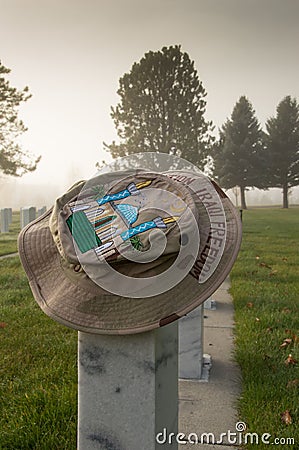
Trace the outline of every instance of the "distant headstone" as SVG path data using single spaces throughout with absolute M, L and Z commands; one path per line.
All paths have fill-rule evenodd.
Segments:
M 211 310 L 215 310 L 217 309 L 217 305 L 216 300 L 215 300 L 210 297 L 210 298 L 207 299 L 204 303 L 204 309 Z
M 23 228 L 28 224 L 34 220 L 35 220 L 36 216 L 36 208 L 34 207 L 22 207 L 20 213 L 21 228 Z
M 4 208 L 0 210 L 0 232 L 3 233 L 8 233 L 9 231 L 9 226 L 11 222 L 12 212 L 11 208 Z
M 45 213 L 47 209 L 46 206 L 44 206 L 40 208 L 37 210 L 37 217 L 39 217 Z
M 12 222 L 12 208 L 5 208 L 5 210 L 9 211 L 7 212 L 8 216 L 9 224 L 13 223 Z
M 203 360 L 203 306 L 201 305 L 180 319 L 179 324 L 179 378 L 186 379 L 200 379 L 202 374 Z

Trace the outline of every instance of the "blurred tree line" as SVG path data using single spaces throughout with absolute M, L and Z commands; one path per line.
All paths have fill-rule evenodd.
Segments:
M 104 143 L 104 148 L 110 152 L 113 158 L 144 152 L 168 153 L 188 160 L 202 170 L 208 165 L 214 179 L 225 189 L 239 187 L 241 196 L 241 208 L 246 209 L 245 191 L 251 187 L 266 189 L 273 187 L 283 188 L 283 207 L 288 208 L 288 193 L 290 188 L 299 184 L 299 106 L 296 99 L 289 96 L 284 97 L 277 107 L 276 115 L 267 119 L 265 132 L 259 123 L 252 105 L 246 96 L 241 96 L 234 106 L 232 113 L 220 129 L 218 139 L 213 136 L 213 123 L 205 119 L 206 105 L 206 92 L 200 80 L 196 69 L 188 54 L 182 51 L 180 45 L 164 47 L 159 51 L 146 53 L 142 59 L 133 65 L 129 73 L 125 73 L 120 79 L 118 93 L 120 100 L 116 107 L 111 107 L 111 114 L 120 142 Z
M 246 190 L 252 187 L 263 189 L 274 187 L 281 188 L 283 193 L 283 207 L 288 208 L 288 194 L 291 187 L 299 185 L 299 106 L 297 100 L 289 95 L 282 99 L 278 105 L 274 116 L 268 119 L 263 130 L 257 118 L 252 105 L 246 96 L 242 95 L 236 103 L 230 116 L 219 129 L 219 136 L 215 139 L 213 123 L 205 119 L 206 107 L 206 91 L 201 82 L 194 64 L 187 53 L 182 51 L 179 45 L 164 47 L 159 51 L 146 53 L 139 62 L 134 63 L 129 73 L 125 73 L 120 79 L 118 93 L 120 99 L 118 104 L 111 108 L 111 114 L 119 139 L 119 143 L 104 144 L 104 149 L 110 152 L 113 158 L 147 152 L 156 152 L 177 156 L 191 162 L 203 171 L 207 166 L 214 179 L 225 189 L 239 189 L 241 197 L 241 208 L 246 209 Z M 40 159 L 23 150 L 18 142 L 18 137 L 28 129 L 18 117 L 18 107 L 32 97 L 27 86 L 22 91 L 12 87 L 6 78 L 10 70 L 0 63 L 0 173 L 16 176 L 35 170 Z
M 27 172 L 34 171 L 41 157 L 34 158 L 30 153 L 23 150 L 18 142 L 18 138 L 27 130 L 22 120 L 19 119 L 19 113 L 18 109 L 22 102 L 26 102 L 31 96 L 28 87 L 19 90 L 12 86 L 6 77 L 10 73 L 10 69 L 6 68 L 0 61 L 0 172 L 7 175 L 20 176 Z

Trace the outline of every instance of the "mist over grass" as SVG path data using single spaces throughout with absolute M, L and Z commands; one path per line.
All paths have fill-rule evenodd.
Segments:
M 19 179 L 5 178 L 0 179 L 0 208 L 9 207 L 17 210 L 21 207 L 32 206 L 40 207 L 44 206 L 51 207 L 54 203 L 57 197 L 61 196 L 67 190 L 76 182 L 83 179 L 89 179 L 77 172 L 70 174 L 62 181 L 55 180 L 55 173 L 48 180 L 44 180 L 39 183 L 27 183 L 26 180 Z M 249 189 L 246 193 L 247 207 L 264 206 L 281 207 L 282 203 L 282 191 L 278 188 L 272 188 L 267 190 Z M 290 189 L 289 201 L 290 206 L 299 205 L 299 186 Z M 238 207 L 240 203 L 240 196 L 235 194 L 235 190 L 230 189 L 225 191 L 233 203 Z M 95 173 L 91 173 L 90 177 L 94 176 Z

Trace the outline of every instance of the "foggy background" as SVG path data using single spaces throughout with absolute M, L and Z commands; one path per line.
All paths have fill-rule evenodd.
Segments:
M 28 85 L 33 98 L 21 106 L 20 115 L 28 129 L 21 140 L 24 149 L 43 157 L 36 171 L 18 178 L 0 176 L 0 207 L 51 206 L 55 198 L 80 179 L 88 179 L 96 173 L 96 161 L 109 160 L 108 154 L 103 151 L 103 141 L 108 143 L 117 138 L 109 108 L 119 101 L 117 94 L 119 78 L 149 50 L 156 51 L 165 46 L 180 44 L 193 61 L 207 94 L 206 120 L 213 120 L 216 135 L 241 95 L 246 95 L 251 103 L 262 126 L 270 116 L 275 115 L 278 103 L 287 95 L 299 98 L 299 67 L 298 63 L 299 45 L 299 2 L 295 0 L 172 0 L 128 0 L 124 1 L 82 0 L 0 0 L 1 25 L 0 30 L 0 59 L 11 71 L 8 77 L 12 85 L 20 89 Z M 247 192 L 247 206 L 262 204 L 282 205 L 281 189 L 255 190 Z M 290 204 L 299 203 L 299 187 L 291 189 Z M 230 194 L 231 199 L 235 202 L 235 196 Z

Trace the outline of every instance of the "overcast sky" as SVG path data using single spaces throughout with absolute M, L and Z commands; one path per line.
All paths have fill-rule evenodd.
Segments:
M 12 71 L 9 78 L 14 86 L 21 88 L 28 85 L 33 96 L 21 109 L 22 117 L 29 130 L 23 140 L 24 148 L 43 157 L 35 173 L 28 174 L 14 184 L 16 189 L 24 184 L 41 183 L 57 184 L 58 189 L 64 189 L 78 179 L 91 177 L 95 172 L 95 162 L 103 159 L 102 142 L 111 142 L 116 136 L 113 122 L 110 116 L 110 106 L 117 103 L 118 79 L 149 50 L 158 50 L 165 46 L 180 44 L 193 60 L 208 95 L 206 118 L 219 127 L 231 113 L 234 105 L 241 95 L 246 95 L 252 103 L 258 118 L 263 125 L 270 116 L 274 115 L 278 102 L 287 95 L 299 97 L 299 0 L 293 0 L 59 0 L 0 0 L 0 60 Z

